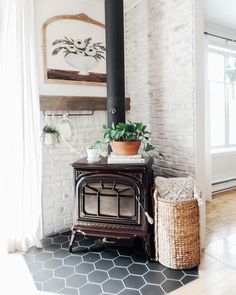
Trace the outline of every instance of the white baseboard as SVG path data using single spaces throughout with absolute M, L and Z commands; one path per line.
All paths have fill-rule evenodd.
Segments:
M 225 191 L 230 190 L 236 188 L 236 179 L 234 178 L 235 179 L 225 180 L 213 183 L 212 186 L 212 193 L 214 194 L 216 193 Z

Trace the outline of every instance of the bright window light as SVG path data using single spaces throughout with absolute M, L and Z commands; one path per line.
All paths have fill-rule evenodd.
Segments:
M 236 148 L 236 51 L 230 50 L 229 49 L 210 45 L 208 53 L 208 75 L 210 107 L 211 135 L 211 146 L 213 149 L 218 148 Z

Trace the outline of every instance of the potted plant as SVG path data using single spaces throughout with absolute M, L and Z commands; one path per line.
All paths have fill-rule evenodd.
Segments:
M 88 148 L 87 149 L 87 158 L 89 162 L 95 162 L 99 161 L 101 156 L 104 157 L 108 156 L 107 155 L 107 143 L 106 143 L 103 141 L 96 141 L 95 143 Z
M 133 122 L 129 121 L 126 123 L 119 122 L 116 126 L 114 123 L 110 129 L 105 125 L 103 125 L 104 131 L 104 137 L 105 141 L 109 143 L 111 147 L 114 154 L 119 155 L 133 155 L 137 154 L 140 147 L 141 143 L 143 143 L 143 150 L 147 153 L 155 149 L 155 147 L 148 142 L 151 132 L 146 130 L 146 126 L 141 122 Z
M 51 145 L 57 142 L 58 143 L 60 143 L 60 133 L 56 128 L 49 125 L 45 125 L 43 128 L 42 133 L 42 140 L 45 145 Z

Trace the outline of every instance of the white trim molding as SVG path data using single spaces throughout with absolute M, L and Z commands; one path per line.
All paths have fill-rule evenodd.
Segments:
M 206 154 L 205 139 L 205 117 L 204 86 L 204 28 L 203 5 L 203 0 L 194 0 L 194 32 L 195 38 L 194 47 L 195 59 L 194 63 L 195 69 L 195 75 L 194 79 L 195 89 L 195 125 L 196 131 L 195 138 L 195 144 L 196 148 L 195 153 L 195 173 L 196 181 L 198 185 L 202 192 L 203 204 L 200 208 L 200 232 L 201 248 L 205 248 L 205 232 L 206 222 L 205 211 L 207 188 L 207 183 L 211 180 L 206 178 L 205 159 Z

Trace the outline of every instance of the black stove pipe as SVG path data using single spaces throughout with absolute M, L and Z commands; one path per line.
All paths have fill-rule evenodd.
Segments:
M 123 4 L 123 0 L 105 0 L 105 10 L 106 32 L 106 50 L 107 84 L 107 99 L 108 121 L 108 127 L 111 127 L 112 123 L 116 124 L 119 122 L 125 122 L 125 82 L 124 59 L 124 21 Z

